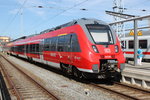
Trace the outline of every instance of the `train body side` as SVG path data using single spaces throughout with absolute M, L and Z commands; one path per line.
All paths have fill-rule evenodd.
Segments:
M 141 48 L 143 52 L 143 59 L 149 61 L 150 59 L 150 34 L 149 36 L 148 32 L 143 32 L 143 35 L 142 36 L 138 36 L 138 44 L 137 42 L 138 48 Z M 123 42 L 122 47 L 123 48 L 125 55 L 126 59 L 128 60 L 132 59 L 130 60 L 134 59 L 134 37 L 132 36 L 126 36 L 125 38 L 121 38 L 122 44 Z M 123 46 L 124 44 L 124 40 L 125 42 L 125 46 Z
M 120 42 L 118 40 L 117 36 L 115 35 L 112 36 L 112 39 L 114 39 L 112 44 L 98 44 L 94 43 L 91 37 L 92 32 L 89 36 L 89 32 L 85 25 L 81 24 L 76 24 L 71 26 L 70 26 L 50 32 L 31 37 L 21 40 L 14 42 L 13 42 L 11 46 L 12 48 L 10 52 L 11 54 L 23 57 L 27 59 L 46 64 L 59 68 L 62 68 L 62 66 L 71 66 L 69 65 L 76 67 L 79 71 L 87 73 L 93 73 L 97 74 L 107 72 L 105 71 L 109 72 L 108 69 L 112 70 L 110 71 L 115 71 L 120 70 L 120 68 L 125 62 L 124 56 L 120 46 Z M 19 49 L 20 50 L 15 50 L 15 49 Z

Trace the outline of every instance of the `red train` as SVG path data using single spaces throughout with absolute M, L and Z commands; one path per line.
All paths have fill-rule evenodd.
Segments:
M 120 69 L 124 67 L 125 59 L 123 53 L 121 49 L 120 44 L 116 35 L 108 25 L 102 21 L 101 20 L 91 19 L 81 18 L 83 19 L 75 20 L 73 21 L 51 29 L 46 30 L 37 35 L 24 38 L 25 39 L 20 39 L 10 43 L 7 46 L 11 47 L 9 53 L 18 56 L 23 57 L 29 60 L 46 64 L 54 67 L 59 68 L 63 71 L 68 74 L 74 75 L 75 77 L 98 78 L 104 78 L 115 77 L 116 73 L 120 73 Z

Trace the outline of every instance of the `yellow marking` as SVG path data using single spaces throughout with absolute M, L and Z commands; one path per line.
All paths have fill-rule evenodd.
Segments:
M 68 35 L 66 34 L 68 33 L 63 33 L 65 34 L 59 34 L 58 36 Z
M 142 36 L 143 34 L 141 30 L 140 29 L 137 33 L 138 36 Z M 134 30 L 131 30 L 129 34 L 131 36 L 135 35 L 134 34 Z
M 141 30 L 138 31 L 138 36 L 142 36 L 143 34 Z
M 132 29 L 129 34 L 131 36 L 135 35 L 134 34 L 134 31 Z

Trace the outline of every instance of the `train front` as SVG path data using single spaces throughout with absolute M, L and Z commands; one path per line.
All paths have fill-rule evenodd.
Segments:
M 86 51 L 86 59 L 90 60 L 89 61 L 88 64 L 86 61 L 86 65 L 90 67 L 87 69 L 91 69 L 89 71 L 96 74 L 86 73 L 85 71 L 84 75 L 88 77 L 91 76 L 99 78 L 118 78 L 120 74 L 122 68 L 123 69 L 124 67 L 125 59 L 122 51 L 120 45 L 120 43 L 117 36 L 116 35 L 112 30 L 109 25 L 99 20 L 86 20 L 88 21 L 84 21 L 84 26 L 82 22 L 82 24 L 84 31 L 89 42 L 88 47 L 89 49 L 84 50 L 85 53 Z

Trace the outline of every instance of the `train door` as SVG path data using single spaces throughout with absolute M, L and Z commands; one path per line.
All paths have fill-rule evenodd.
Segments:
M 77 36 L 75 33 L 70 35 L 70 40 L 67 42 L 69 42 L 68 45 L 68 53 L 69 51 L 68 56 L 68 62 L 72 63 L 71 64 L 75 62 L 76 61 L 75 58 L 78 57 L 78 52 L 82 51 L 80 49 L 80 48 Z
M 69 34 L 67 35 L 59 36 L 58 39 L 57 49 L 58 53 L 58 58 L 60 58 L 59 61 L 60 62 L 67 64 L 71 64 L 72 62 L 71 58 L 72 59 L 71 44 L 71 36 L 73 36 Z
M 27 45 L 28 44 L 24 45 L 24 55 L 27 59 L 27 54 L 26 56 L 27 52 Z
M 44 44 L 44 40 L 42 40 L 39 44 L 39 51 L 40 61 L 42 64 L 43 60 L 43 50 Z
M 26 49 L 26 53 L 27 59 L 30 55 L 29 56 L 30 51 L 30 44 L 27 44 Z
M 61 63 L 62 62 L 66 64 L 72 64 L 74 62 L 74 58 L 76 55 L 78 51 L 79 53 L 80 49 L 78 42 L 77 35 L 75 34 L 67 34 L 69 35 L 61 36 L 59 37 L 58 42 L 57 48 L 59 57 L 57 58 L 61 58 L 59 59 Z
M 75 33 L 71 35 L 71 52 L 72 62 L 78 64 L 80 60 L 80 57 L 79 52 L 81 52 L 81 51 L 78 39 L 77 34 L 75 34 Z
M 67 44 L 66 48 L 68 53 L 67 56 L 67 61 L 70 65 L 71 64 L 73 63 L 72 56 L 73 58 L 72 53 L 72 41 L 71 43 L 72 39 L 72 34 L 71 34 L 67 36 L 67 42 L 66 40 Z

